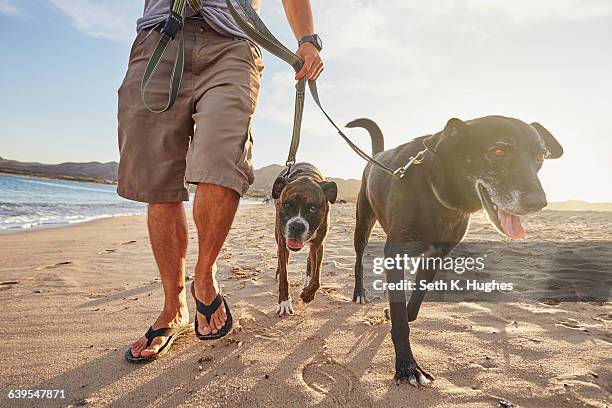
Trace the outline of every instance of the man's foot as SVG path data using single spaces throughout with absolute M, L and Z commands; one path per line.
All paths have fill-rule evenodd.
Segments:
M 147 345 L 147 338 L 143 336 L 137 340 L 132 344 L 130 349 L 133 357 L 138 358 L 146 358 L 157 354 L 161 346 L 166 343 L 167 337 L 161 336 L 155 337 L 148 348 Z M 152 327 L 155 330 L 166 327 L 178 327 L 183 326 L 189 323 L 189 314 L 187 306 L 185 305 L 177 312 L 173 314 L 162 311 L 162 312 Z
M 197 326 L 199 334 L 206 336 L 216 333 L 223 328 L 227 320 L 227 315 L 224 302 L 223 301 L 219 307 L 213 313 L 210 319 L 210 324 L 207 320 L 206 316 L 201 313 L 196 312 Z M 212 281 L 207 284 L 198 285 L 194 283 L 195 297 L 201 302 L 206 305 L 212 304 L 219 292 L 216 281 Z

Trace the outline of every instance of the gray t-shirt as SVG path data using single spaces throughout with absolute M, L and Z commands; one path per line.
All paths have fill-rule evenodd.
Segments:
M 195 17 L 204 19 L 207 24 L 221 35 L 247 39 L 246 34 L 238 27 L 230 13 L 225 0 L 201 0 L 202 8 L 199 13 L 191 9 L 187 1 L 185 7 L 186 17 Z M 137 30 L 150 27 L 166 20 L 170 11 L 172 0 L 145 0 L 145 4 L 143 17 L 137 20 Z M 260 0 L 250 0 L 253 7 L 258 13 L 260 8 Z M 240 7 L 236 3 L 236 8 L 241 13 Z

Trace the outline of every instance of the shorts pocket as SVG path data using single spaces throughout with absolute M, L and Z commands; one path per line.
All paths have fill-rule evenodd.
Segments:
M 261 50 L 257 46 L 253 45 L 249 40 L 243 40 L 243 42 L 247 48 L 250 61 L 255 68 L 258 72 L 261 77 L 264 69 L 263 58 L 261 54 Z
M 238 171 L 244 175 L 248 181 L 248 184 L 251 185 L 254 181 L 254 173 L 252 164 L 252 160 L 253 142 L 251 126 L 250 121 L 248 125 L 244 143 L 242 149 L 242 153 L 237 163 L 236 163 Z

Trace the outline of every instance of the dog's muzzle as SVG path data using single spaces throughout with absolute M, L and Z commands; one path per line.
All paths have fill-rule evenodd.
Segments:
M 305 222 L 300 219 L 295 220 L 290 220 L 286 227 L 286 238 L 287 246 L 290 250 L 297 251 L 301 250 L 305 243 L 305 236 L 307 232 L 308 226 Z

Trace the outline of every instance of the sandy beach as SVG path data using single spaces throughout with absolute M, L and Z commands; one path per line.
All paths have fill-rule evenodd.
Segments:
M 611 303 L 598 302 L 570 303 L 425 303 L 411 333 L 413 350 L 419 363 L 437 378 L 430 387 L 418 389 L 393 382 L 393 351 L 389 323 L 384 316 L 384 301 L 362 305 L 352 304 L 354 204 L 340 204 L 332 206 L 332 226 L 327 241 L 321 289 L 309 306 L 294 300 L 296 315 L 280 318 L 274 314 L 277 296 L 275 276 L 274 208 L 270 205 L 242 205 L 219 260 L 219 279 L 230 302 L 236 322 L 233 335 L 214 342 L 200 342 L 193 335 L 180 339 L 168 356 L 148 365 L 131 365 L 122 356 L 129 343 L 142 335 L 157 316 L 163 293 L 148 242 L 145 220 L 143 216 L 117 217 L 65 228 L 0 235 L 0 319 L 4 324 L 0 353 L 3 407 L 18 406 L 177 406 L 282 407 L 286 406 L 417 407 L 499 407 L 502 400 L 523 407 L 604 407 L 612 405 L 612 360 Z M 526 220 L 530 240 L 550 238 L 559 241 L 609 241 L 612 228 L 612 212 L 577 212 L 545 211 Z M 65 389 L 65 400 L 8 400 L 7 394 L 10 389 Z M 293 299 L 298 299 L 307 254 L 301 253 L 290 258 L 289 274 Z M 480 213 L 471 224 L 469 239 L 501 241 Z M 196 256 L 194 225 L 190 219 L 190 244 L 187 261 L 188 273 L 193 273 Z M 381 238 L 383 233 L 377 226 L 373 236 Z M 192 320 L 195 305 L 189 298 Z M 537 255 L 523 254 L 526 260 Z

